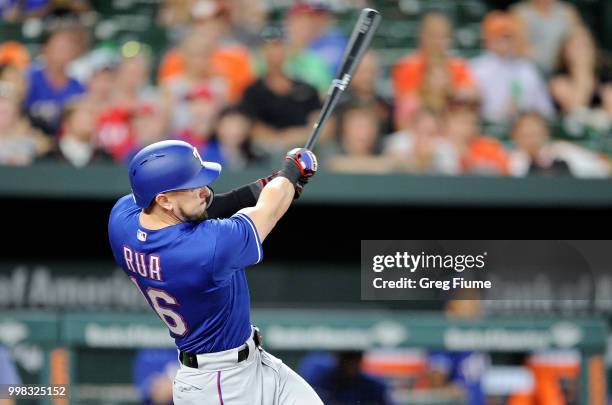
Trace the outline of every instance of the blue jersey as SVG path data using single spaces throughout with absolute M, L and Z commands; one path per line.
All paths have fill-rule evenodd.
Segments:
M 250 315 L 250 297 L 244 268 L 262 261 L 263 252 L 257 231 L 250 217 L 239 213 L 227 219 L 215 219 L 198 222 L 186 222 L 156 230 L 149 230 L 142 227 L 139 220 L 140 209 L 135 203 L 131 194 L 120 199 L 111 211 L 108 228 L 111 247 L 116 261 L 141 291 L 150 305 L 165 323 L 180 350 L 193 353 L 208 353 L 228 350 L 242 345 L 249 337 L 251 332 Z
M 149 348 L 147 349 L 141 349 L 136 352 L 133 364 L 133 381 L 140 395 L 143 405 L 157 405 L 152 399 L 152 390 L 154 381 L 161 376 L 165 376 L 172 381 L 178 369 L 177 356 L 176 350 L 168 349 L 155 349 Z M 172 405 L 172 400 L 167 404 Z
M 13 361 L 12 360 L 10 354 L 6 348 L 0 345 L 0 384 L 22 384 Z
M 69 78 L 65 86 L 61 88 L 56 88 L 48 81 L 43 67 L 35 64 L 30 69 L 27 77 L 29 84 L 28 92 L 25 97 L 24 104 L 29 116 L 42 127 L 46 131 L 55 134 L 59 133 L 64 106 L 72 101 L 77 97 L 85 93 L 85 88 L 75 79 Z
M 462 386 L 466 392 L 467 400 L 466 404 L 473 405 L 484 405 L 486 402 L 484 392 L 482 386 L 482 379 L 488 366 L 489 360 L 485 354 L 477 352 L 465 351 L 435 351 L 430 353 L 428 361 L 432 365 L 445 369 L 449 380 Z

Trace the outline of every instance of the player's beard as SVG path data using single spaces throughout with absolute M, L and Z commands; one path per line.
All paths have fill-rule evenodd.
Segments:
M 206 220 L 208 217 L 208 213 L 206 209 L 206 207 L 204 207 L 201 213 L 188 215 L 181 209 L 181 214 L 184 219 L 185 217 L 185 221 L 190 222 L 198 222 Z

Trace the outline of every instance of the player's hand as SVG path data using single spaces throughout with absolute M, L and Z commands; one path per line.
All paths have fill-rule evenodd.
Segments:
M 301 170 L 301 177 L 309 178 L 315 175 L 318 168 L 318 163 L 315 154 L 311 151 L 307 149 L 303 148 L 295 148 L 290 150 L 285 157 L 285 160 L 292 160 Z
M 279 175 L 288 178 L 295 186 L 300 179 L 305 180 L 315 175 L 318 167 L 317 159 L 313 152 L 304 148 L 296 148 L 289 151 L 286 155 L 283 163 L 283 167 L 279 173 Z

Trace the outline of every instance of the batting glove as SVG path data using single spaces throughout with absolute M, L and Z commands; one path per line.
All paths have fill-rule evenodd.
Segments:
M 313 152 L 304 148 L 296 148 L 291 150 L 286 154 L 282 170 L 281 168 L 279 175 L 288 179 L 292 184 L 296 185 L 301 178 L 303 184 L 305 179 L 306 180 L 315 175 L 318 167 L 317 158 Z

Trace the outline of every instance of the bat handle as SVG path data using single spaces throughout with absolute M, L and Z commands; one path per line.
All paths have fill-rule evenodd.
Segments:
M 332 85 L 329 94 L 321 110 L 320 115 L 313 128 L 313 130 L 306 143 L 304 148 L 311 150 L 313 148 L 320 136 L 324 126 L 328 120 L 335 107 L 342 92 L 342 90 L 336 86 Z
M 317 122 L 314 127 L 313 132 L 313 136 L 310 137 L 304 147 L 305 149 L 312 150 L 313 147 L 316 142 L 316 141 L 320 135 L 320 126 L 318 122 Z

